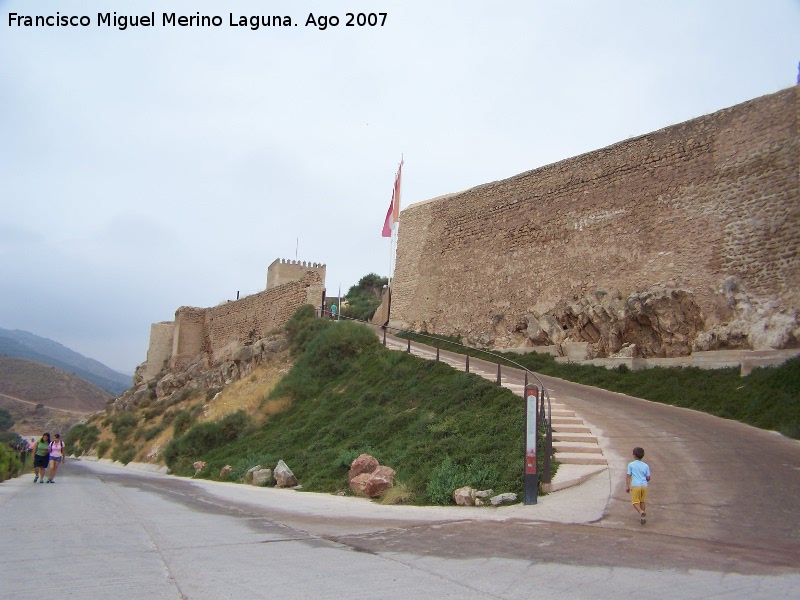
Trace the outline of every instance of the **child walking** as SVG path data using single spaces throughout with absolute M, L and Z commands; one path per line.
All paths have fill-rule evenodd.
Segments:
M 646 499 L 648 486 L 651 476 L 649 465 L 642 461 L 644 454 L 644 449 L 636 446 L 633 450 L 634 461 L 630 462 L 627 468 L 626 487 L 626 492 L 631 494 L 632 503 L 634 507 L 640 515 L 640 522 L 643 526 L 646 522 Z

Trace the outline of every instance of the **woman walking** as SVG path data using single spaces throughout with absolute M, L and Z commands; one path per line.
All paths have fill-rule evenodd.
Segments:
M 49 445 L 49 471 L 47 483 L 54 483 L 55 475 L 59 465 L 66 459 L 63 455 L 64 442 L 60 438 L 60 434 L 55 434 L 54 439 Z
M 33 482 L 44 483 L 45 475 L 49 463 L 50 441 L 50 434 L 46 432 L 42 435 L 41 439 L 37 442 L 33 462 L 35 477 Z

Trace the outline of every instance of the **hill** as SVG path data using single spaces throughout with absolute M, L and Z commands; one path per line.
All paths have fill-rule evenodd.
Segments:
M 0 328 L 0 355 L 22 358 L 53 366 L 63 371 L 72 373 L 79 377 L 116 396 L 132 386 L 132 377 L 118 372 L 95 360 L 86 357 L 50 339 L 41 337 L 23 330 L 10 330 Z
M 109 393 L 74 375 L 51 366 L 25 359 L 4 356 L 0 356 L 0 393 L 24 402 L 44 405 L 50 408 L 81 412 L 94 412 L 102 409 L 112 397 Z
M 13 430 L 22 435 L 37 435 L 44 431 L 65 432 L 92 413 L 101 410 L 112 397 L 109 393 L 74 375 L 51 366 L 20 358 L 0 356 L 0 407 L 8 410 L 14 420 Z

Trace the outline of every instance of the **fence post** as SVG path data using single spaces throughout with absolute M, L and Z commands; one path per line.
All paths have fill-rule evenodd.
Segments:
M 438 346 L 436 349 L 436 361 L 439 362 L 440 358 L 440 350 Z
M 466 358 L 466 367 L 465 372 L 468 373 L 469 373 L 469 356 L 467 353 Z
M 411 341 L 409 337 L 407 345 L 407 352 L 410 353 L 411 351 Z
M 383 345 L 386 346 L 386 328 L 383 328 Z
M 545 448 L 545 455 L 543 458 L 543 471 L 542 482 L 547 484 L 551 483 L 551 467 L 550 463 L 552 454 L 552 429 L 549 420 L 546 423 Z
M 501 386 L 501 365 L 499 362 L 497 365 L 497 373 L 496 384 L 497 386 Z

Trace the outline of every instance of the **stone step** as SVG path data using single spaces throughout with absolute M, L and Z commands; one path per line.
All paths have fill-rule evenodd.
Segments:
M 555 456 L 556 461 L 562 464 L 585 465 L 607 465 L 607 459 L 601 454 L 594 454 L 579 452 L 558 452 Z
M 557 453 L 563 453 L 581 453 L 602 454 L 602 451 L 597 443 L 568 441 L 553 441 L 553 447 Z
M 556 410 L 554 409 L 550 411 L 553 418 L 561 418 L 566 417 L 575 418 L 576 416 L 575 412 L 570 410 L 562 409 Z
M 553 415 L 551 418 L 551 423 L 554 427 L 557 425 L 583 425 L 584 423 L 582 419 L 578 417 L 559 416 Z
M 582 425 L 574 425 L 561 424 L 553 426 L 554 436 L 556 431 L 560 433 L 591 433 L 589 427 Z
M 551 482 L 552 483 L 542 483 L 542 489 L 544 493 L 549 493 L 579 485 L 591 478 L 609 469 L 604 465 L 583 465 L 561 464 Z
M 597 439 L 592 433 L 577 433 L 559 432 L 553 431 L 553 441 L 572 442 L 584 442 L 597 443 Z

